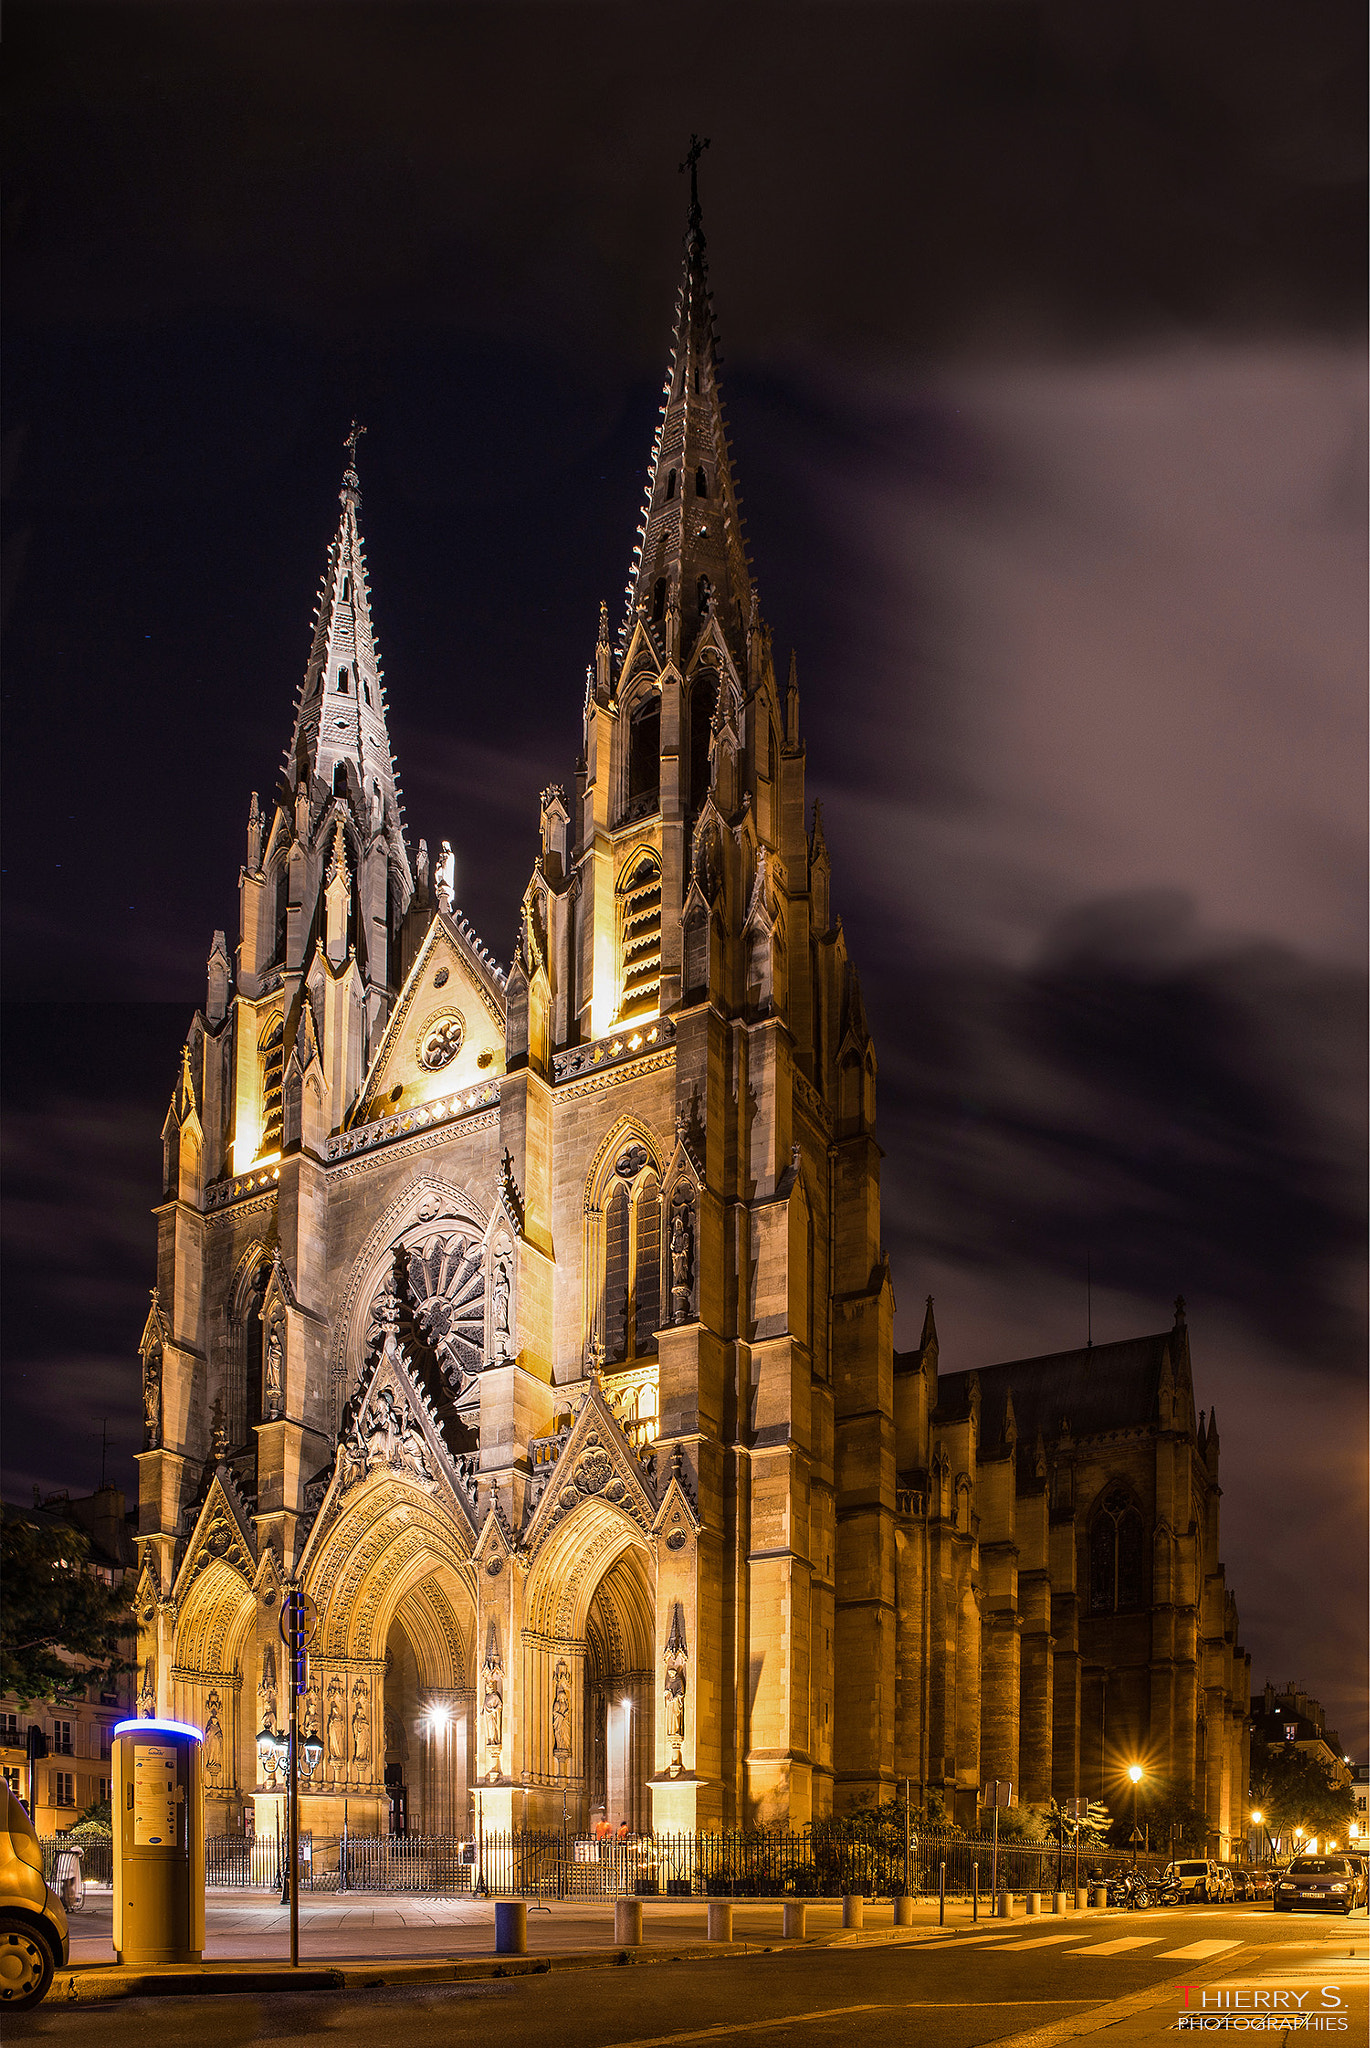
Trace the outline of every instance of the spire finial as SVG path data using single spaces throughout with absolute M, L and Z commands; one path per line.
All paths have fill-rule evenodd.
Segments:
M 699 160 L 703 153 L 710 145 L 710 138 L 706 137 L 702 139 L 693 132 L 685 160 L 678 166 L 680 173 L 689 170 L 691 185 L 690 222 L 692 227 L 698 225 L 701 214 L 698 189 L 697 169 Z
M 355 472 L 356 464 L 357 445 L 359 438 L 368 430 L 364 425 L 360 425 L 354 417 L 351 422 L 349 435 L 345 439 L 343 445 L 349 450 L 349 469 Z

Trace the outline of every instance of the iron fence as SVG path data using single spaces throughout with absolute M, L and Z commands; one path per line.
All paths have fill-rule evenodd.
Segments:
M 449 1837 L 418 1835 L 301 1835 L 300 1886 L 304 1892 L 368 1892 L 543 1899 L 641 1897 L 838 1897 L 850 1892 L 876 1897 L 903 1893 L 935 1897 L 944 1878 L 948 1898 L 988 1897 L 995 1884 L 1018 1893 L 1074 1888 L 1077 1867 L 1071 1845 L 1000 1843 L 996 1854 L 992 1839 L 915 1832 L 906 1862 L 902 1826 L 818 1822 L 804 1831 L 658 1834 L 601 1842 L 552 1829 Z M 274 1837 L 212 1837 L 206 1844 L 206 1883 L 214 1888 L 280 1890 L 283 1846 Z M 1132 1866 L 1131 1853 L 1081 1847 L 1079 1882 L 1101 1881 Z M 1139 1868 L 1158 1869 L 1163 1857 L 1139 1856 Z
M 113 1884 L 113 1839 L 60 1836 L 40 1838 L 45 1883 L 53 1884 L 57 1855 L 64 1850 L 78 1849 L 82 1852 L 81 1863 L 82 1874 L 86 1883 Z

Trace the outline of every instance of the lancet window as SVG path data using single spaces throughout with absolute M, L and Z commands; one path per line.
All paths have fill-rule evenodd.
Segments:
M 656 808 L 659 796 L 661 699 L 655 689 L 649 689 L 633 706 L 628 722 L 627 795 L 629 815 L 645 814 Z
M 1090 1612 L 1109 1613 L 1138 1608 L 1143 1604 L 1144 1553 L 1144 1533 L 1141 1513 L 1129 1493 L 1121 1485 L 1109 1488 L 1094 1515 L 1090 1528 Z
M 689 740 L 689 798 L 692 808 L 698 811 L 709 788 L 709 757 L 713 715 L 717 701 L 718 685 L 717 671 L 702 668 L 696 675 L 690 689 L 688 720 Z
M 643 1145 L 628 1145 L 616 1162 L 603 1207 L 603 1263 L 602 1332 L 605 1364 L 618 1365 L 655 1352 L 661 1305 L 661 1194 L 656 1171 Z

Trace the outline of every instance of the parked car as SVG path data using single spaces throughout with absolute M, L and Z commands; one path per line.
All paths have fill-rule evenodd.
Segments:
M 1255 1899 L 1259 1902 L 1268 1900 L 1272 1897 L 1274 1880 L 1276 1873 L 1266 1866 L 1254 1866 L 1247 1872 Z
M 69 1961 L 69 1930 L 62 1903 L 44 1881 L 42 1845 L 22 1804 L 6 1785 L 3 1811 L 0 1815 L 0 2009 L 19 2010 L 36 2005 L 49 1990 L 55 1970 Z
M 1178 1885 L 1182 1903 L 1218 1903 L 1232 1896 L 1231 1879 L 1217 1862 L 1210 1859 L 1191 1858 L 1176 1861 L 1167 1866 L 1162 1878 L 1162 1883 L 1173 1882 Z
M 1348 1860 L 1358 1875 L 1359 1883 L 1358 1904 L 1364 1905 L 1370 1904 L 1370 1860 L 1366 1856 L 1354 1853 L 1348 1853 Z
M 1361 1898 L 1361 1876 L 1348 1855 L 1300 1856 L 1279 1876 L 1274 1893 L 1274 1911 L 1281 1912 L 1296 1910 L 1332 1910 L 1349 1915 Z
M 1246 1902 L 1254 1899 L 1256 1895 L 1251 1871 L 1245 1866 L 1229 1863 L 1220 1866 L 1231 1882 L 1233 1900 Z

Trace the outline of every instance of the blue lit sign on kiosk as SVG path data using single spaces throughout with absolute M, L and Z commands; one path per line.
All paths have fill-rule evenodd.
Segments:
M 159 1719 L 134 1718 L 117 1723 L 112 1732 L 115 1737 L 125 1735 L 166 1733 L 190 1738 L 198 1742 L 203 1740 L 203 1731 L 191 1725 Z

